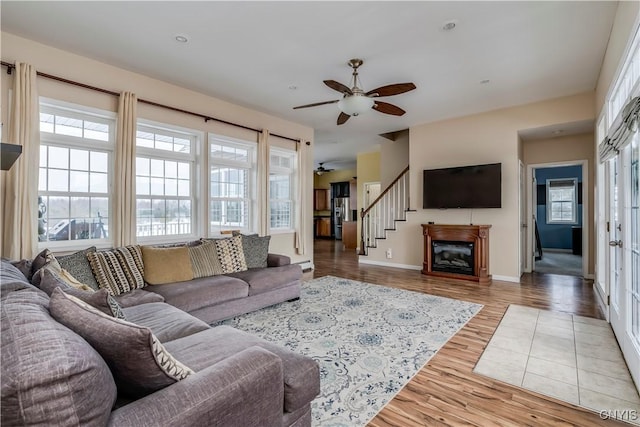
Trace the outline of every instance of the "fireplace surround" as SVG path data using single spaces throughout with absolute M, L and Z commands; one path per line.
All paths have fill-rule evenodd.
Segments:
M 459 225 L 437 224 L 422 224 L 424 239 L 424 259 L 422 273 L 428 275 L 475 281 L 481 284 L 491 283 L 491 276 L 489 272 L 489 230 L 492 225 Z

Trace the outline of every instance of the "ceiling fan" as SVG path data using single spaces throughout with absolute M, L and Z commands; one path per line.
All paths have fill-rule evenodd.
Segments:
M 314 172 L 319 176 L 320 176 L 327 172 L 333 171 L 335 169 L 328 169 L 323 167 L 324 162 L 319 162 L 319 166 Z
M 334 80 L 324 80 L 324 83 L 329 87 L 343 94 L 343 98 L 336 100 L 315 103 L 294 107 L 294 109 L 298 109 L 318 106 L 327 104 L 338 103 L 338 107 L 341 112 L 337 120 L 337 125 L 342 125 L 352 116 L 357 116 L 362 113 L 371 109 L 387 114 L 401 116 L 406 112 L 402 109 L 392 104 L 380 101 L 374 98 L 390 96 L 401 94 L 412 90 L 416 88 L 415 84 L 411 83 L 400 83 L 387 85 L 365 92 L 358 85 L 358 69 L 363 63 L 363 59 L 351 59 L 348 64 L 353 69 L 352 76 L 352 89 Z

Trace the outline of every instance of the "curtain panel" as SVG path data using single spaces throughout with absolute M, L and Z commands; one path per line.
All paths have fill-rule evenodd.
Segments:
M 313 175 L 307 172 L 308 156 L 308 146 L 301 141 L 296 145 L 297 155 L 298 175 L 297 196 L 297 201 L 295 233 L 295 248 L 298 255 L 305 255 L 307 243 L 306 240 L 305 218 L 310 214 L 307 210 L 307 201 L 310 196 L 307 191 L 308 181 Z
M 270 214 L 269 179 L 269 169 L 270 159 L 269 152 L 270 148 L 269 143 L 270 132 L 265 129 L 259 134 L 258 149 L 258 222 L 258 231 L 260 236 L 265 236 L 269 234 Z
M 136 244 L 136 205 L 135 172 L 137 103 L 137 96 L 129 91 L 120 93 L 117 121 L 117 131 L 115 152 L 114 179 L 114 193 L 111 225 L 113 244 L 116 247 Z
M 28 64 L 16 62 L 14 71 L 13 90 L 10 109 L 9 134 L 8 142 L 22 146 L 22 154 L 10 170 L 3 173 L 3 217 L 2 256 L 10 259 L 33 258 L 37 251 L 38 222 L 37 211 L 40 142 L 39 121 L 39 101 L 37 93 L 36 74 L 35 68 Z

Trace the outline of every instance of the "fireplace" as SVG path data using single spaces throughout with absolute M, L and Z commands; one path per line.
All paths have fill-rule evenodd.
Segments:
M 432 240 L 431 244 L 432 248 L 432 263 L 431 267 L 433 272 L 434 271 L 474 276 L 474 242 L 447 241 L 441 240 Z
M 483 285 L 491 282 L 491 276 L 489 272 L 489 233 L 490 225 L 466 225 L 422 224 L 424 239 L 424 259 L 422 273 L 426 275 L 476 281 Z

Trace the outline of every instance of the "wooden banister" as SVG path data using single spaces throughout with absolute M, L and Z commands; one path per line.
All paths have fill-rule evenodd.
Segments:
M 379 200 L 383 198 L 390 190 L 402 177 L 405 173 L 409 171 L 409 166 L 407 166 L 381 193 L 369 206 L 361 211 L 361 218 L 365 218 L 364 217 Z

